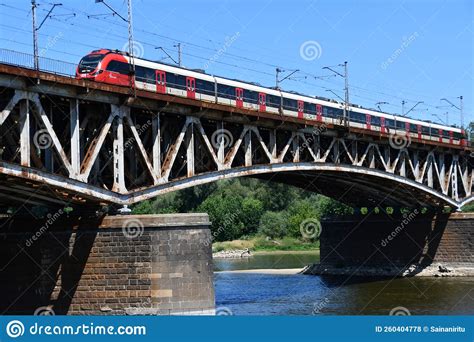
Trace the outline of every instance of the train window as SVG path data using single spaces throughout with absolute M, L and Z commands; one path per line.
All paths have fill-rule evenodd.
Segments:
M 423 124 L 422 129 L 422 134 L 427 135 L 431 134 L 430 133 L 430 129 L 429 126 L 424 126 Z
M 256 104 L 258 103 L 258 93 L 256 92 L 245 89 L 244 90 L 244 102 L 246 102 Z
M 183 90 L 187 89 L 186 88 L 186 80 L 185 76 L 180 75 L 172 73 L 166 72 L 166 78 L 167 86 Z
M 130 64 L 122 62 L 113 60 L 111 61 L 110 61 L 106 68 L 107 71 L 116 72 L 121 74 L 128 75 L 130 71 L 129 65 Z
M 283 99 L 283 108 L 286 109 L 296 111 L 297 109 L 297 101 L 292 99 L 284 98 Z
M 316 113 L 316 105 L 312 103 L 309 103 L 305 102 L 304 105 L 304 110 L 306 113 L 315 115 Z
M 323 115 L 326 116 L 334 118 L 338 118 L 343 116 L 343 111 L 344 110 L 331 107 L 325 107 L 327 106 L 323 107 Z
M 221 84 L 218 84 L 217 87 L 218 98 L 219 97 L 231 99 L 235 99 L 235 87 L 230 86 Z
M 96 54 L 94 55 L 88 55 L 82 58 L 79 64 L 79 72 L 82 73 L 90 72 L 94 70 L 97 66 L 104 56 L 103 54 Z
M 431 136 L 437 137 L 439 136 L 439 132 L 437 128 L 432 128 L 431 126 Z
M 281 105 L 281 97 L 273 95 L 267 95 L 266 98 L 266 105 L 269 106 L 279 108 Z
M 166 73 L 166 77 L 167 85 L 173 87 L 177 86 L 176 85 L 176 79 L 175 74 L 167 72 Z
M 450 136 L 449 131 L 443 130 L 443 137 L 449 138 Z
M 356 112 L 350 111 L 349 116 L 350 120 L 356 122 L 365 123 L 365 121 L 366 119 L 364 114 Z
M 380 118 L 381 117 L 375 116 L 371 116 L 371 124 L 376 126 L 380 126 L 381 125 Z
M 331 107 L 324 106 L 323 109 L 323 115 L 329 117 L 334 117 L 334 115 L 333 108 Z
M 155 76 L 155 71 L 152 69 L 140 66 L 136 66 L 136 76 L 137 80 L 142 82 L 153 83 L 153 85 L 156 81 Z
M 386 118 L 385 123 L 386 127 L 394 129 L 395 127 L 395 121 L 392 119 L 390 119 Z
M 417 133 L 418 131 L 417 125 L 415 124 L 410 124 L 410 132 L 412 132 Z
M 405 130 L 405 122 L 403 121 L 397 121 L 396 124 L 396 128 L 398 129 Z
M 199 79 L 196 79 L 196 90 L 201 93 L 208 95 L 214 95 L 214 83 L 207 81 Z

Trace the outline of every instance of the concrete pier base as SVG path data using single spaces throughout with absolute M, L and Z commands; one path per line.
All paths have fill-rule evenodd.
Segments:
M 433 216 L 414 211 L 403 215 L 396 216 L 381 214 L 373 214 L 326 221 L 322 222 L 322 232 L 320 238 L 320 263 L 312 265 L 305 270 L 305 274 L 335 274 L 373 276 L 474 276 L 474 213 L 466 213 L 440 214 Z
M 86 315 L 147 314 L 151 315 L 196 314 L 214 314 L 215 303 L 214 297 L 210 226 L 207 214 L 186 214 L 107 216 L 100 219 L 69 217 L 63 212 L 41 219 L 33 220 L 6 218 L 0 222 L 0 314 L 51 314 Z

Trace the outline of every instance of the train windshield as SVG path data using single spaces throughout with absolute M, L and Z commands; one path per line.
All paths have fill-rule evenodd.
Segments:
M 91 72 L 96 69 L 97 66 L 103 57 L 105 55 L 101 54 L 95 54 L 93 55 L 88 55 L 81 59 L 80 63 L 79 64 L 79 73 L 87 73 Z

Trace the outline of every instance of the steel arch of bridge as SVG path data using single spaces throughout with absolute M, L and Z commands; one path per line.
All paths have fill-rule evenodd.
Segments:
M 369 204 L 383 201 L 388 204 L 460 207 L 474 200 L 472 193 L 473 173 L 470 155 L 461 151 L 407 142 L 398 148 L 387 139 L 373 139 L 354 134 L 343 134 L 323 124 L 319 127 L 289 126 L 265 126 L 258 121 L 230 122 L 227 117 L 216 118 L 207 110 L 183 114 L 168 111 L 166 105 L 160 111 L 120 104 L 102 103 L 95 100 L 56 97 L 43 93 L 15 89 L 0 113 L 0 135 L 3 142 L 0 159 L 1 188 L 10 196 L 31 196 L 30 201 L 58 204 L 62 202 L 131 204 L 169 192 L 222 179 L 246 176 L 274 179 L 339 198 L 350 187 L 356 193 L 341 199 L 350 203 Z M 48 145 L 38 147 L 38 132 L 43 133 Z M 29 191 L 42 187 L 41 192 Z

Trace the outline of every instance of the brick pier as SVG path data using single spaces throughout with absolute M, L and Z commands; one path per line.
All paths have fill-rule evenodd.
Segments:
M 404 216 L 400 215 L 372 214 L 322 221 L 322 232 L 320 238 L 320 264 L 314 266 L 308 273 L 378 275 L 391 275 L 395 274 L 414 275 L 433 275 L 437 276 L 458 275 L 474 275 L 474 213 L 460 213 L 431 215 L 412 211 Z M 445 272 L 439 272 L 440 267 L 449 269 Z
M 64 213 L 56 213 L 38 220 L 6 218 L 1 221 L 0 243 L 0 314 L 33 314 L 36 310 L 43 311 L 53 310 L 55 314 L 83 315 L 148 314 L 214 314 L 214 298 L 213 275 L 208 214 L 186 214 L 119 216 L 107 216 L 100 219 L 69 217 Z

